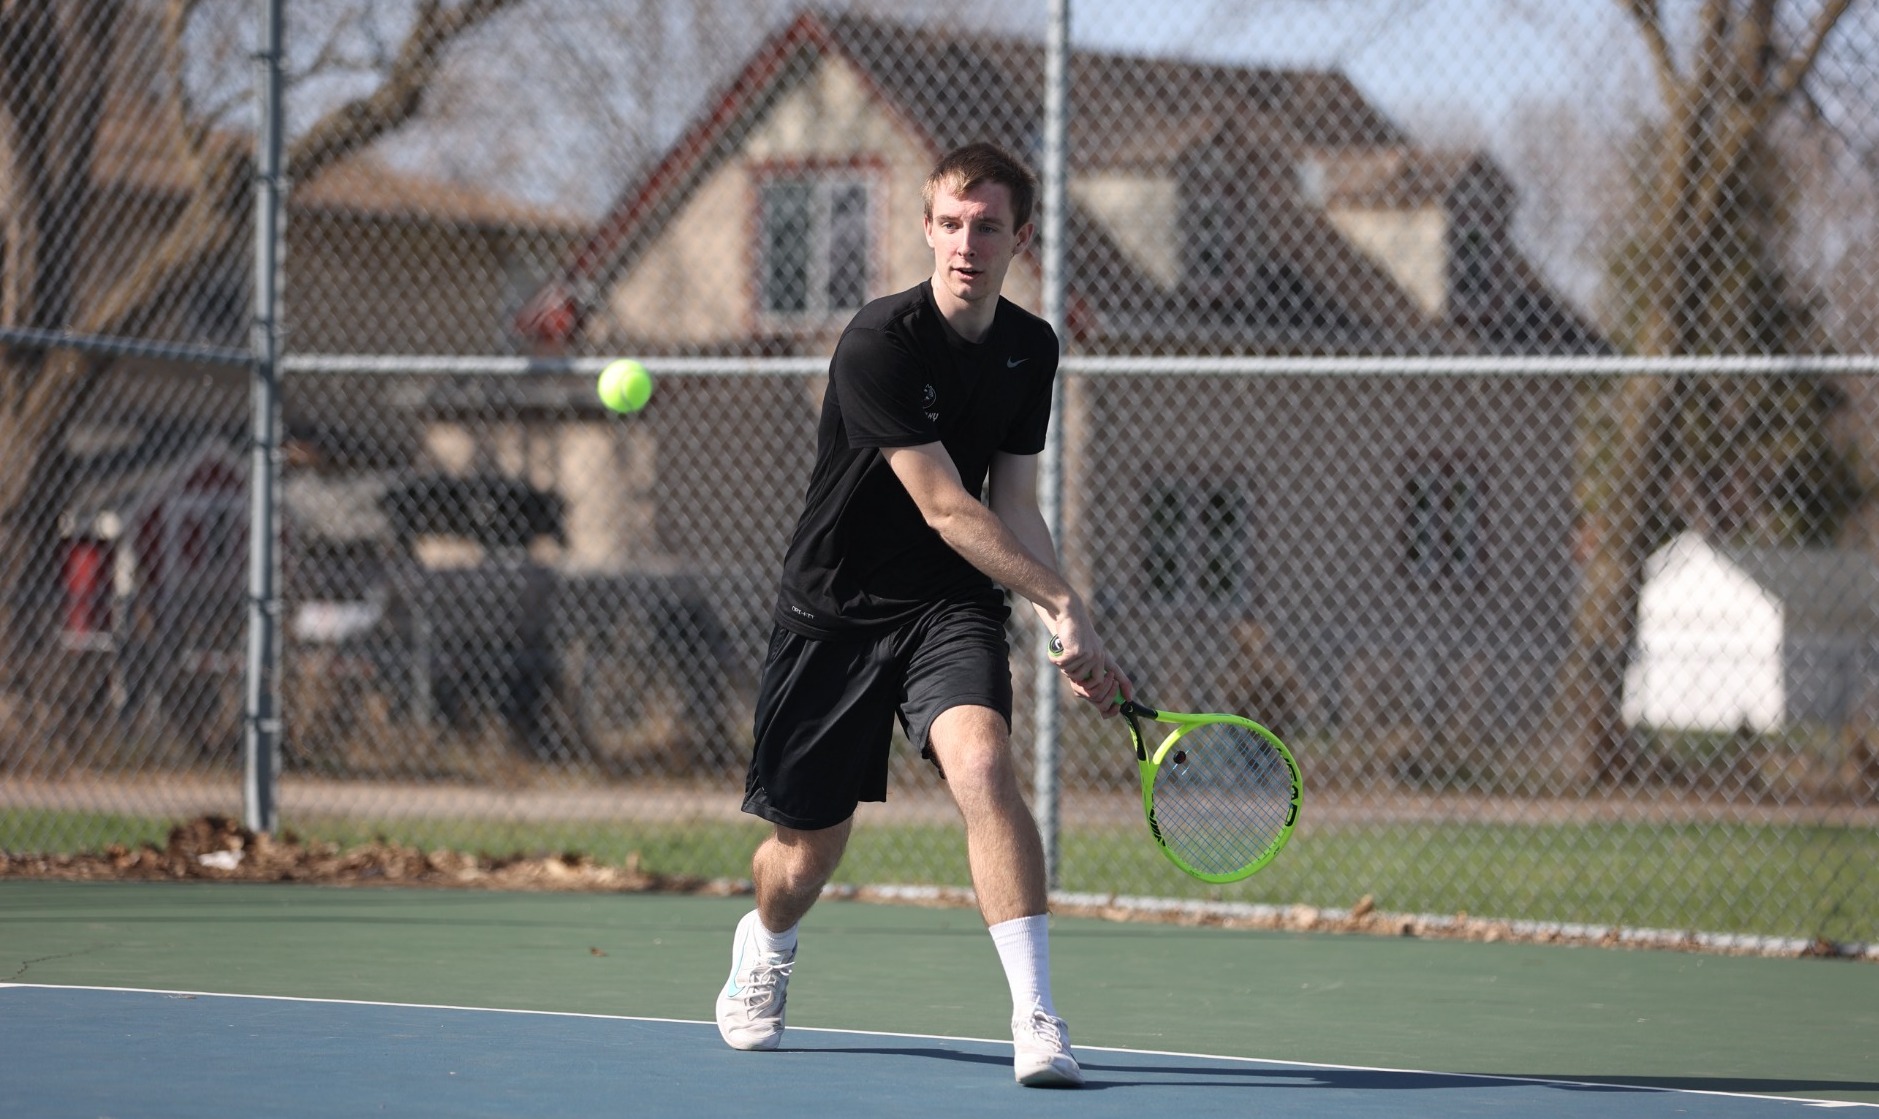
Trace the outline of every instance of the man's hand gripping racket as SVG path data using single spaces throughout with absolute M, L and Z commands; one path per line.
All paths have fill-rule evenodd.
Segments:
M 1247 878 L 1271 862 L 1290 840 L 1298 818 L 1303 791 L 1298 767 L 1287 746 L 1269 730 L 1247 718 L 1230 714 L 1189 714 L 1160 711 L 1137 701 L 1120 699 L 1120 707 L 1134 747 L 1143 794 L 1143 807 L 1150 833 L 1166 857 L 1183 872 L 1208 883 L 1227 883 Z M 1158 745 L 1151 746 L 1141 731 L 1142 719 L 1175 727 Z

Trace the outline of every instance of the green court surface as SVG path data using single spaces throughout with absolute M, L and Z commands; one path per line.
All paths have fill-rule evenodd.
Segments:
M 1746 958 L 1650 951 L 1222 930 L 1056 918 L 1052 943 L 1056 1001 L 1080 1046 L 1249 1058 L 1371 1069 L 1412 1070 L 1879 1104 L 1879 965 L 1851 960 Z M 0 882 L 0 983 L 234 994 L 609 1015 L 705 1023 L 728 962 L 730 932 L 749 899 L 260 885 Z M 1009 1000 L 990 940 L 973 911 L 882 906 L 829 900 L 807 920 L 790 996 L 790 1026 L 1007 1040 Z

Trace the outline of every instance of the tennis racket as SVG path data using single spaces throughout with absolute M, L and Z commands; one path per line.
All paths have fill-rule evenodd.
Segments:
M 1298 767 L 1287 746 L 1268 729 L 1240 715 L 1173 713 L 1124 699 L 1120 706 L 1137 759 L 1145 815 L 1150 833 L 1165 856 L 1182 871 L 1199 880 L 1219 884 L 1245 879 L 1271 862 L 1287 844 L 1297 823 L 1303 790 Z M 1143 735 L 1142 720 L 1172 725 L 1175 729 L 1153 748 Z M 1048 644 L 1053 658 L 1063 650 L 1054 635 Z
M 1270 863 L 1289 841 L 1297 822 L 1303 792 L 1298 767 L 1288 748 L 1268 728 L 1233 714 L 1187 714 L 1161 711 L 1126 699 L 1120 706 L 1136 754 L 1147 826 L 1163 854 L 1180 870 L 1201 881 L 1219 884 L 1245 879 Z M 1173 731 L 1153 747 L 1143 735 L 1143 719 L 1174 726 Z

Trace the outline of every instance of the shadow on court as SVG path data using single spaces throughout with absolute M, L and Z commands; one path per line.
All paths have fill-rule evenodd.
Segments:
M 1650 1077 L 1555 1075 L 1515 1076 L 1515 1078 L 1547 1082 L 1566 1088 L 1596 1091 L 1673 1091 L 1754 1095 L 1791 1095 L 1813 1097 L 1844 1098 L 1853 1093 L 1879 1094 L 1879 1081 L 1807 1079 L 1708 1077 Z
M 1274 1087 L 1331 1089 L 1341 1092 L 1403 1093 L 1505 1088 L 1509 1083 L 1531 1084 L 1548 1090 L 1585 1093 L 1673 1092 L 1736 1095 L 1836 1096 L 1851 1092 L 1879 1092 L 1879 1081 L 1861 1081 L 1743 1078 L 1636 1077 L 1550 1074 L 1449 1074 L 1429 1072 L 1289 1066 L 1282 1064 L 1191 1061 L 1179 1064 L 1113 1063 L 1085 1051 L 1081 1064 L 1087 1078 L 1085 1091 L 1145 1087 L 1196 1087 L 1261 1089 Z M 919 1045 L 831 1045 L 813 1048 L 784 1046 L 778 1052 L 833 1053 L 921 1059 L 1010 1068 L 1010 1054 L 971 1052 Z

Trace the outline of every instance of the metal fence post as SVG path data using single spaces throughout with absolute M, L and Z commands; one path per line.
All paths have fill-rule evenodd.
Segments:
M 251 511 L 249 532 L 248 650 L 244 702 L 244 823 L 255 832 L 273 832 L 278 826 L 278 772 L 280 719 L 276 684 L 280 638 L 280 604 L 276 553 L 279 432 L 278 356 L 280 333 L 278 314 L 282 154 L 282 0 L 262 0 L 262 42 L 257 57 L 259 92 L 255 191 L 255 249 L 251 456 Z
M 1065 211 L 1067 204 L 1067 113 L 1070 0 L 1051 0 L 1046 54 L 1042 173 L 1043 206 L 1041 248 L 1043 279 L 1043 315 L 1059 335 L 1060 349 L 1066 328 Z M 1050 636 L 1040 631 L 1037 636 L 1039 665 L 1034 690 L 1034 808 L 1044 849 L 1047 884 L 1054 889 L 1060 884 L 1059 778 L 1061 717 L 1054 677 L 1040 665 Z M 1061 551 L 1063 526 L 1063 419 L 1064 375 L 1060 372 L 1055 384 L 1048 441 L 1039 466 L 1039 503 L 1047 526 Z

